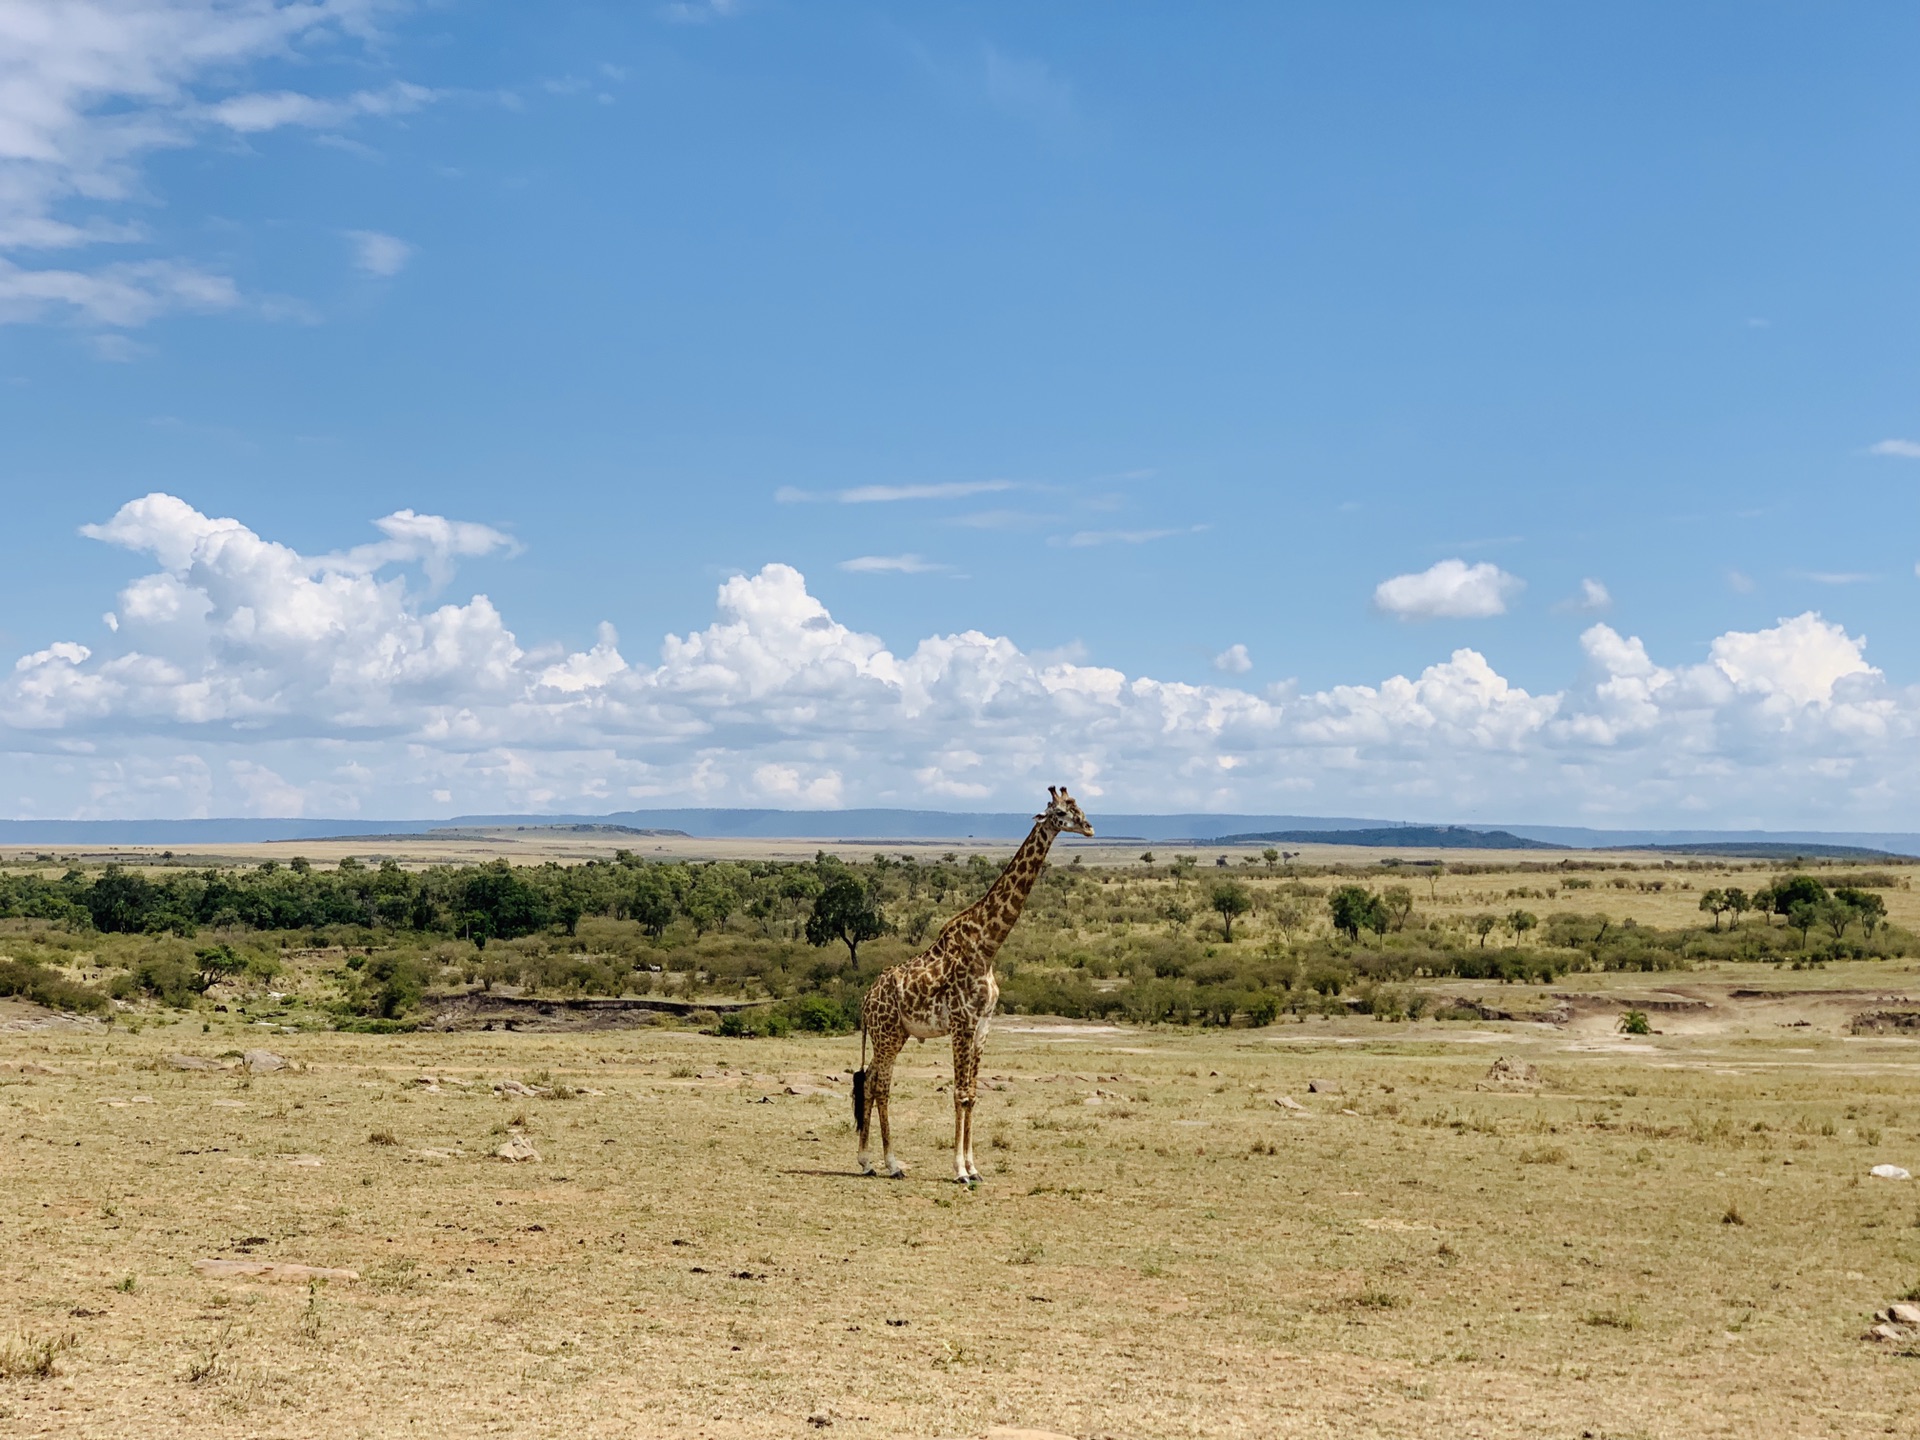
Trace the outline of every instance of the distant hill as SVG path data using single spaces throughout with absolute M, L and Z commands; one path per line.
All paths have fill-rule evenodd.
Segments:
M 1784 860 L 1803 859 L 1901 860 L 1913 858 L 1888 851 L 1850 845 L 1811 843 L 1744 842 L 1729 842 L 1611 846 L 1606 849 L 1627 849 L 1693 856 Z
M 1509 850 L 1562 850 L 1569 847 L 1538 840 L 1526 839 L 1503 830 L 1479 830 L 1453 826 L 1410 825 L 1361 829 L 1266 831 L 1220 836 L 1215 844 L 1294 843 L 1406 848 L 1441 848 Z

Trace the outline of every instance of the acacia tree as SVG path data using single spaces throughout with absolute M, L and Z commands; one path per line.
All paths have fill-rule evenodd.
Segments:
M 1389 886 L 1381 893 L 1380 902 L 1393 930 L 1397 932 L 1404 928 L 1413 911 L 1413 895 L 1407 886 Z
M 1727 908 L 1725 892 L 1718 888 L 1711 888 L 1701 894 L 1697 908 L 1703 913 L 1711 913 L 1714 918 L 1714 929 L 1717 933 L 1720 928 L 1720 918 Z
M 1724 904 L 1733 917 L 1730 927 L 1737 929 L 1745 912 L 1753 907 L 1753 903 L 1744 891 L 1737 887 L 1729 887 L 1723 893 Z
M 1349 885 L 1336 888 L 1328 897 L 1328 907 L 1334 928 L 1356 943 L 1362 927 L 1372 930 L 1377 934 L 1383 933 L 1387 923 L 1385 909 L 1379 898 L 1361 886 Z
M 1866 937 L 1870 939 L 1878 925 L 1886 917 L 1886 906 L 1883 898 L 1877 894 L 1854 887 L 1840 887 L 1835 890 L 1833 897 L 1836 902 L 1846 907 L 1851 913 L 1851 917 L 1858 920 Z
M 1306 924 L 1308 918 L 1306 909 L 1296 898 L 1284 897 L 1272 905 L 1266 912 L 1273 923 L 1290 942 L 1293 932 Z
M 858 944 L 878 937 L 886 932 L 885 917 L 868 888 L 853 873 L 842 871 L 828 879 L 815 899 L 806 927 L 806 940 L 815 947 L 825 946 L 836 939 L 847 945 L 851 965 L 858 966 Z
M 1226 942 L 1231 942 L 1234 917 L 1247 913 L 1252 907 L 1251 894 L 1243 883 L 1231 880 L 1218 881 L 1211 887 L 1208 898 L 1209 906 L 1221 916 L 1223 923 L 1223 937 Z

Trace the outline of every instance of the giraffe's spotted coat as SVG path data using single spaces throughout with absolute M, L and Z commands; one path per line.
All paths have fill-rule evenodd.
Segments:
M 1020 916 L 1056 836 L 1066 831 L 1092 837 L 1093 829 L 1065 787 L 1049 787 L 1050 803 L 998 879 L 983 898 L 951 919 L 922 955 L 884 971 L 863 1000 L 860 1026 L 873 1052 L 858 1108 L 859 1164 L 866 1173 L 875 1171 L 869 1152 L 870 1123 L 877 1111 L 881 1131 L 882 1162 L 889 1175 L 905 1173 L 891 1149 L 888 1106 L 894 1062 L 905 1041 L 951 1035 L 954 1050 L 955 1180 L 969 1182 L 980 1179 L 973 1155 L 971 1125 L 980 1055 L 999 992 L 993 959 Z

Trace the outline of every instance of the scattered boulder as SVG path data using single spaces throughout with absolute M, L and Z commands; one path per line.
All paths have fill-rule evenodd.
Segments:
M 1920 1326 L 1920 1304 L 1897 1303 L 1888 1307 L 1886 1318 L 1895 1323 Z
M 1886 1341 L 1899 1342 L 1908 1338 L 1899 1327 L 1883 1323 L 1872 1327 L 1865 1338 Z
M 322 1157 L 312 1154 L 294 1154 L 283 1157 L 292 1166 L 307 1168 L 320 1168 L 324 1163 Z
M 494 1083 L 492 1088 L 497 1094 L 537 1098 L 546 1096 L 551 1092 L 546 1089 L 528 1085 L 516 1080 L 508 1079 Z
M 1309 1093 L 1336 1095 L 1343 1093 L 1343 1088 L 1340 1082 L 1329 1079 L 1311 1079 L 1308 1086 Z
M 522 1134 L 514 1133 L 493 1152 L 495 1157 L 511 1162 L 539 1162 L 541 1155 L 529 1138 Z
M 1273 1103 L 1285 1111 L 1301 1114 L 1311 1113 L 1289 1095 L 1281 1095 L 1273 1098 Z
M 1889 1180 L 1904 1181 L 1912 1178 L 1910 1172 L 1899 1166 L 1888 1164 L 1880 1164 L 1872 1167 L 1869 1174 L 1873 1177 Z
M 1493 1090 L 1529 1090 L 1538 1088 L 1543 1080 L 1537 1068 L 1528 1062 L 1500 1057 L 1493 1062 L 1478 1088 Z
M 243 1065 L 252 1074 L 272 1073 L 286 1069 L 289 1062 L 283 1057 L 273 1052 L 263 1049 L 253 1049 L 243 1052 Z
M 176 1070 L 187 1071 L 215 1071 L 222 1068 L 218 1062 L 205 1057 L 181 1054 L 166 1056 L 166 1062 Z
M 19 1065 L 18 1072 L 23 1075 L 54 1076 L 63 1076 L 65 1072 L 34 1062 L 29 1061 Z

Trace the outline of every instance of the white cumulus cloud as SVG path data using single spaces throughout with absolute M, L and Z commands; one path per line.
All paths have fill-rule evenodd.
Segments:
M 1866 639 L 1812 611 L 1712 638 L 1697 663 L 1660 661 L 1640 638 L 1594 623 L 1580 638 L 1581 674 L 1562 689 L 1534 693 L 1508 679 L 1485 652 L 1464 646 L 1416 671 L 1308 690 L 1239 688 L 1231 662 L 1216 685 L 1157 680 L 975 630 L 931 634 L 900 650 L 835 618 L 793 567 L 774 563 L 722 583 L 709 625 L 662 638 L 653 657 L 626 648 L 609 625 L 578 651 L 523 644 L 485 594 L 438 601 L 460 562 L 512 554 L 511 537 L 484 524 L 402 510 L 378 520 L 376 538 L 346 551 L 310 554 L 160 493 L 132 501 L 85 533 L 148 560 L 112 602 L 118 628 L 38 646 L 0 672 L 0 777 L 14 813 L 57 815 L 239 813 L 420 815 L 447 811 L 609 810 L 645 804 L 1029 806 L 1038 787 L 1065 779 L 1097 806 L 1585 821 L 1902 827 L 1920 801 L 1920 700 L 1868 662 Z
M 1253 668 L 1247 645 L 1237 642 L 1215 656 L 1212 663 L 1214 669 L 1227 674 L 1245 674 Z
M 1373 595 L 1375 607 L 1404 621 L 1443 618 L 1484 618 L 1505 614 L 1509 601 L 1525 584 L 1489 561 L 1470 565 L 1456 557 L 1440 561 L 1425 571 L 1395 576 L 1378 584 Z

